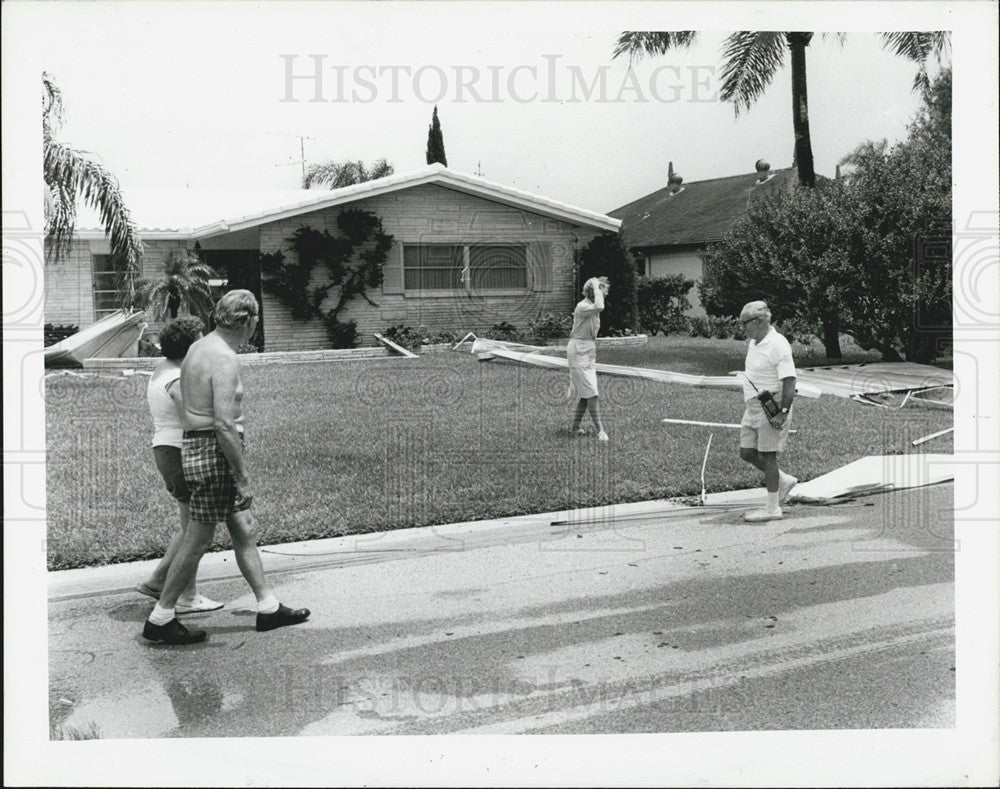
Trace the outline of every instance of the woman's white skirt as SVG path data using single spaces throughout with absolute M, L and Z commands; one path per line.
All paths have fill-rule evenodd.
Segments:
M 587 399 L 598 395 L 596 361 L 596 343 L 592 340 L 570 339 L 567 346 L 567 356 L 570 378 L 569 395 L 571 399 Z

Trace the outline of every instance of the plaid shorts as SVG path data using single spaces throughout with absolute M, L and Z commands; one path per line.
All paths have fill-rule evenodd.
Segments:
M 182 459 L 184 479 L 190 491 L 189 516 L 191 520 L 203 523 L 216 523 L 229 517 L 234 510 L 236 487 L 232 471 L 215 435 L 206 435 L 189 438 L 185 437 L 183 442 Z M 241 445 L 244 438 L 241 432 Z

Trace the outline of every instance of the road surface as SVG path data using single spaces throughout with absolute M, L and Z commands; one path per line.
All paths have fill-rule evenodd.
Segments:
M 387 551 L 382 560 L 326 562 L 273 574 L 280 600 L 314 609 L 308 624 L 262 634 L 254 632 L 253 599 L 243 581 L 230 577 L 201 584 L 208 596 L 229 601 L 223 610 L 184 619 L 210 631 L 207 643 L 185 648 L 149 645 L 139 636 L 152 602 L 134 593 L 95 591 L 49 602 L 50 718 L 53 736 L 115 738 L 381 734 L 698 732 L 739 730 L 951 727 L 955 725 L 953 486 L 945 485 L 873 496 L 833 507 L 791 506 L 782 521 L 751 525 L 741 521 L 742 510 L 721 506 L 499 532 L 490 539 L 453 544 L 430 533 L 434 550 Z

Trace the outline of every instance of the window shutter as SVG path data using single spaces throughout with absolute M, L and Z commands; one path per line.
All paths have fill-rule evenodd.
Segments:
M 533 241 L 528 244 L 527 254 L 528 260 L 528 269 L 531 277 L 532 289 L 536 291 L 551 291 L 553 279 L 551 244 L 547 241 Z
M 403 244 L 399 242 L 393 242 L 383 266 L 383 280 L 382 289 L 384 294 L 404 294 Z

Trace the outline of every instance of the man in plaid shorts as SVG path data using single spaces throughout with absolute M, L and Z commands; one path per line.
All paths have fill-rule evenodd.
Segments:
M 206 639 L 205 630 L 184 627 L 174 616 L 177 598 L 196 571 L 200 558 L 211 545 L 217 521 L 224 520 L 231 536 L 238 566 L 257 598 L 256 629 L 261 632 L 306 621 L 310 613 L 308 609 L 290 609 L 279 602 L 268 587 L 256 541 L 254 520 L 244 462 L 243 439 L 242 387 L 236 350 L 251 338 L 258 323 L 259 307 L 253 294 L 243 289 L 227 292 L 215 307 L 216 330 L 192 344 L 182 366 L 180 383 L 184 409 L 183 474 L 191 495 L 189 506 L 189 526 L 169 570 L 160 598 L 144 627 L 143 637 L 151 641 L 172 644 L 192 644 Z

